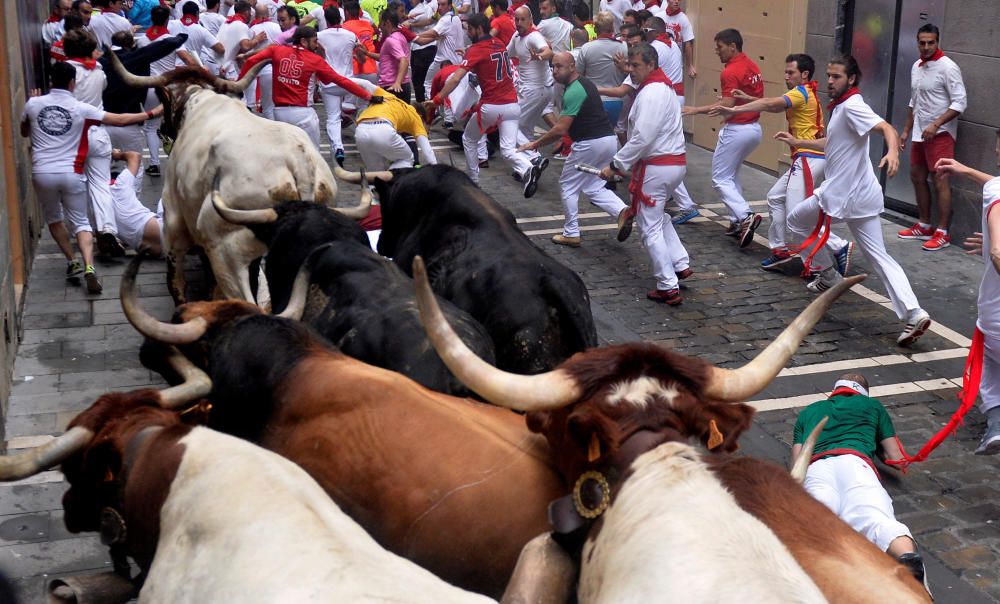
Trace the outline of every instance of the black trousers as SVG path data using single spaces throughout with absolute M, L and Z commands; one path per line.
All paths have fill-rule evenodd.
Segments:
M 422 103 L 426 100 L 425 95 L 425 78 L 430 65 L 432 64 L 436 54 L 436 44 L 425 48 L 411 52 L 412 86 L 418 103 Z
M 389 90 L 391 93 L 408 104 L 411 103 L 412 91 L 410 83 L 403 83 L 401 86 L 401 92 L 396 92 Z

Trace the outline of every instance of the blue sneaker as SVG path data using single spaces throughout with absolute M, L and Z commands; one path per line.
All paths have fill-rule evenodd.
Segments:
M 685 213 L 679 214 L 671 219 L 671 221 L 674 225 L 678 225 L 683 224 L 693 219 L 701 216 L 700 212 L 697 208 Z
M 846 276 L 851 266 L 851 261 L 853 254 L 855 245 L 854 242 L 847 242 L 835 255 L 836 264 L 838 273 L 842 276 Z
M 780 266 L 798 257 L 797 253 L 792 252 L 786 248 L 777 248 L 772 250 L 772 255 L 762 260 L 760 264 L 762 269 L 766 271 L 783 272 Z
M 345 158 L 345 153 L 343 149 L 336 149 L 335 151 L 334 158 L 337 164 L 343 169 Z

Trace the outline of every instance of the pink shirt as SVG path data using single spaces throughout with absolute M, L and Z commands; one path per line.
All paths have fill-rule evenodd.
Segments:
M 404 35 L 400 32 L 396 31 L 386 38 L 382 44 L 378 65 L 378 83 L 380 87 L 387 88 L 395 83 L 400 62 L 404 58 L 409 58 L 409 45 Z M 410 76 L 407 72 L 401 83 L 410 83 Z

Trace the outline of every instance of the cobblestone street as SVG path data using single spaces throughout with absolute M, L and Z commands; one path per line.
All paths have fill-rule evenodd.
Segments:
M 646 300 L 645 292 L 654 286 L 647 255 L 636 232 L 624 244 L 615 241 L 615 220 L 581 199 L 582 247 L 559 247 L 549 240 L 563 227 L 557 180 L 563 163 L 553 162 L 543 177 L 536 197 L 526 201 L 498 153 L 480 179 L 483 188 L 516 214 L 521 227 L 537 245 L 579 273 L 589 288 L 602 343 L 647 340 L 728 368 L 746 364 L 813 299 L 797 275 L 781 276 L 760 271 L 759 262 L 766 254 L 767 205 L 763 200 L 775 176 L 746 167 L 741 171 L 746 196 L 765 217 L 754 243 L 742 251 L 724 233 L 723 209 L 709 181 L 711 153 L 689 144 L 687 186 L 696 201 L 702 203 L 703 217 L 677 228 L 696 274 L 685 282 L 684 304 L 672 308 Z M 864 374 L 892 416 L 901 441 L 913 454 L 946 422 L 957 407 L 956 397 L 976 317 L 976 295 L 983 267 L 981 257 L 967 256 L 957 245 L 940 252 L 922 252 L 918 243 L 897 240 L 898 223 L 888 214 L 882 222 L 888 251 L 903 265 L 922 305 L 934 319 L 933 328 L 911 349 L 899 349 L 894 342 L 903 326 L 891 309 L 875 274 L 841 298 L 809 335 L 787 369 L 751 403 L 758 408 L 754 428 L 742 438 L 743 452 L 786 464 L 797 410 L 826 396 L 837 377 L 850 369 Z M 105 293 L 94 297 L 64 282 L 64 261 L 49 236 L 44 234 L 31 276 L 6 430 L 8 451 L 32 447 L 62 432 L 67 422 L 104 392 L 162 385 L 162 379 L 139 364 L 140 335 L 126 322 L 117 297 L 125 261 L 99 263 Z M 954 438 L 949 438 L 926 463 L 916 464 L 904 475 L 884 466 L 879 468 L 901 521 L 910 527 L 927 560 L 931 586 L 937 602 L 1000 602 L 1000 490 L 996 478 L 1000 458 L 972 456 L 985 422 L 974 408 Z M 59 471 L 50 471 L 18 483 L 0 484 L 0 570 L 14 578 L 24 603 L 43 602 L 45 584 L 54 576 L 110 566 L 106 549 L 94 535 L 69 535 L 62 523 L 61 498 L 66 486 Z M 159 318 L 168 319 L 174 306 L 165 286 L 165 264 L 161 261 L 145 262 L 139 280 L 144 307 Z M 464 166 L 464 156 L 436 129 L 431 136 L 440 162 Z M 146 178 L 143 202 L 154 207 L 163 179 Z M 345 206 L 357 197 L 357 187 L 343 184 L 339 197 Z M 851 273 L 868 272 L 867 261 L 858 252 Z M 349 144 L 347 167 L 355 170 L 360 160 Z

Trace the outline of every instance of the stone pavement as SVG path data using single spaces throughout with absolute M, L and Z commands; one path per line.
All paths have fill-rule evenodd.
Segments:
M 673 309 L 646 301 L 644 292 L 654 286 L 638 233 L 625 243 L 614 241 L 615 221 L 584 201 L 581 206 L 584 245 L 576 250 L 554 245 L 549 240 L 562 226 L 557 180 L 561 164 L 553 161 L 534 199 L 525 201 L 498 154 L 482 177 L 482 186 L 516 214 L 522 227 L 540 247 L 579 272 L 589 287 L 603 342 L 647 340 L 729 367 L 745 364 L 812 299 L 798 277 L 762 273 L 758 262 L 767 253 L 762 239 L 741 252 L 710 213 L 722 213 L 710 183 L 710 153 L 689 145 L 688 187 L 707 218 L 678 227 L 697 274 L 686 282 L 684 305 Z M 841 299 L 813 331 L 786 370 L 752 403 L 760 410 L 753 429 L 742 438 L 745 452 L 786 463 L 796 409 L 822 397 L 839 374 L 851 368 L 864 373 L 889 409 L 904 444 L 913 452 L 951 415 L 976 312 L 974 303 L 983 263 L 955 248 L 932 254 L 920 251 L 917 244 L 897 240 L 892 216 L 883 223 L 888 249 L 905 267 L 920 300 L 935 320 L 935 327 L 911 350 L 898 349 L 894 340 L 903 326 L 888 307 L 875 275 Z M 64 264 L 50 238 L 45 234 L 31 276 L 6 433 L 9 451 L 33 446 L 62 431 L 69 420 L 104 391 L 163 384 L 159 377 L 142 367 L 138 359 L 139 336 L 124 319 L 117 298 L 123 261 L 99 265 L 106 292 L 92 297 L 62 279 Z M 930 577 L 939 602 L 1000 602 L 1000 490 L 995 480 L 999 459 L 971 456 L 984 422 L 975 409 L 963 427 L 926 462 L 901 475 L 890 469 L 881 470 L 901 520 L 908 524 L 928 556 Z M 54 576 L 109 566 L 108 556 L 94 535 L 70 535 L 63 526 L 60 499 L 66 486 L 57 470 L 17 483 L 0 485 L 0 570 L 14 578 L 24 602 L 41 602 L 45 583 Z M 163 262 L 145 262 L 139 280 L 144 306 L 160 318 L 168 318 L 173 306 L 166 289 Z M 743 178 L 748 200 L 762 200 L 775 177 L 745 167 Z M 437 132 L 432 134 L 440 162 L 464 167 L 464 157 Z M 154 205 L 161 181 L 147 178 L 143 202 Z M 865 260 L 858 255 L 855 272 L 867 272 Z M 357 167 L 357 156 L 349 147 L 348 168 Z M 345 184 L 340 195 L 349 199 L 357 190 Z M 753 206 L 766 215 L 766 203 Z M 766 220 L 757 232 L 766 233 Z

